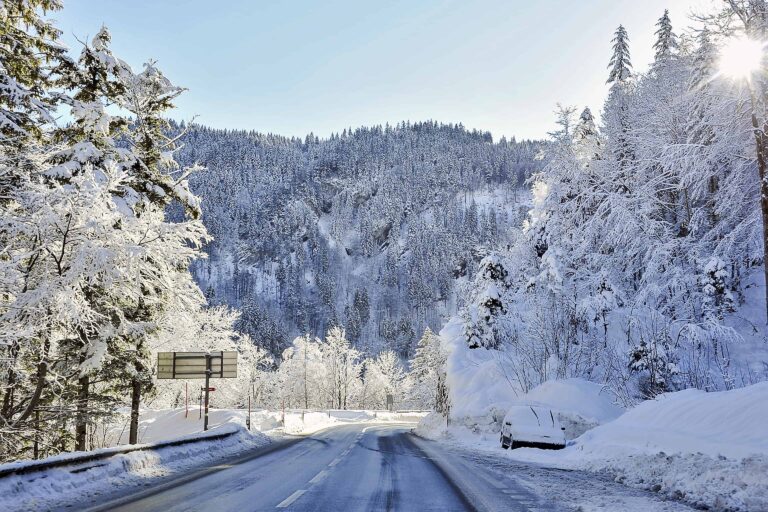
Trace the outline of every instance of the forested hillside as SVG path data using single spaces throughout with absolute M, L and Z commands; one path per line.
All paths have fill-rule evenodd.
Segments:
M 524 391 L 553 378 L 582 377 L 608 385 L 625 404 L 684 388 L 712 390 L 730 389 L 764 380 L 768 374 L 768 347 L 766 335 L 765 268 L 766 218 L 765 139 L 758 128 L 766 108 L 766 83 L 729 75 L 718 61 L 718 45 L 737 55 L 727 62 L 758 67 L 763 60 L 761 44 L 727 37 L 737 28 L 763 41 L 767 28 L 764 8 L 729 5 L 698 33 L 677 35 L 666 12 L 657 22 L 654 62 L 645 74 L 632 71 L 629 38 L 622 25 L 615 32 L 607 76 L 610 92 L 602 111 L 602 126 L 598 126 L 589 109 L 561 108 L 558 131 L 554 133 L 547 166 L 532 179 L 533 207 L 515 244 L 483 260 L 469 307 L 452 324 L 450 337 L 458 348 L 448 371 L 454 392 L 466 392 L 465 383 L 480 371 L 492 376 L 481 385 L 474 383 L 473 398 L 454 396 L 455 403 L 487 403 L 497 365 L 514 389 Z M 728 20 L 727 31 L 716 24 Z M 461 348 L 489 348 L 470 352 Z
M 216 130 L 196 125 L 188 127 L 178 157 L 182 164 L 202 163 L 208 169 L 190 177 L 190 187 L 202 199 L 203 221 L 215 240 L 206 248 L 210 258 L 193 263 L 192 272 L 212 304 L 226 304 L 243 310 L 237 327 L 278 356 L 297 334 L 323 335 L 333 324 L 345 327 L 348 337 L 361 349 L 374 355 L 383 349 L 391 349 L 408 358 L 426 325 L 438 330 L 445 319 L 457 310 L 457 279 L 473 273 L 486 251 L 510 240 L 510 229 L 518 227 L 526 214 L 526 179 L 541 168 L 542 143 L 502 139 L 494 144 L 490 134 L 466 130 L 463 126 L 425 123 L 346 130 L 325 140 L 309 135 L 304 140 L 242 131 Z

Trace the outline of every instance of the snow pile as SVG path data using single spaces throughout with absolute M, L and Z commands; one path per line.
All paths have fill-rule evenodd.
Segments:
M 448 355 L 446 366 L 447 383 L 452 405 L 451 416 L 463 421 L 470 418 L 478 419 L 495 415 L 497 410 L 506 410 L 513 400 L 521 396 L 521 391 L 513 387 L 503 372 L 500 358 L 506 355 L 500 351 L 468 348 L 463 332 L 463 324 L 460 318 L 454 316 L 443 328 L 439 334 L 445 350 Z
M 548 381 L 538 386 L 522 396 L 518 402 L 534 405 L 541 405 L 555 410 L 561 413 L 579 416 L 588 421 L 601 424 L 611 421 L 619 417 L 624 412 L 622 408 L 614 404 L 612 396 L 603 386 L 580 378 Z
M 521 396 L 515 403 L 531 405 L 538 405 L 553 410 L 558 416 L 562 426 L 566 427 L 566 438 L 571 439 L 579 436 L 588 430 L 617 418 L 624 412 L 622 408 L 613 403 L 613 396 L 601 385 L 578 378 L 571 379 L 547 381 Z
M 532 405 L 550 409 L 557 414 L 561 423 L 566 429 L 566 436 L 570 439 L 577 437 L 595 426 L 614 420 L 623 413 L 623 409 L 613 403 L 612 395 L 605 390 L 601 385 L 578 378 L 548 381 L 525 393 L 519 393 L 515 398 L 509 390 L 498 389 L 495 397 L 483 396 L 477 388 L 474 396 L 477 400 L 474 405 L 459 408 L 463 415 L 451 414 L 451 420 L 456 429 L 447 429 L 445 417 L 432 413 L 419 423 L 416 433 L 427 438 L 453 437 L 461 436 L 461 427 L 465 427 L 476 434 L 486 434 L 489 439 L 496 438 L 500 428 L 500 423 L 511 405 Z M 484 372 L 478 371 L 478 367 L 467 367 L 465 375 L 473 375 L 475 383 L 482 381 Z M 477 359 L 484 357 L 485 350 L 474 350 L 479 353 Z M 467 395 L 465 391 L 451 396 Z M 466 413 L 471 412 L 476 415 L 470 415 Z
M 463 331 L 463 325 L 460 319 L 454 318 L 441 330 L 440 335 L 444 348 L 449 355 L 446 363 L 447 379 L 452 406 L 451 415 L 452 419 L 478 430 L 498 431 L 499 423 L 510 406 L 514 404 L 527 404 L 548 407 L 558 413 L 569 437 L 576 437 L 589 429 L 618 417 L 624 411 L 614 404 L 612 394 L 599 385 L 582 379 L 572 379 L 548 381 L 525 393 L 513 384 L 511 376 L 507 374 L 509 354 L 503 351 L 468 348 Z
M 427 415 L 419 422 L 414 431 L 419 436 L 428 439 L 438 440 L 442 438 L 450 438 L 451 436 L 446 422 L 446 418 L 439 413 L 436 412 L 432 412 Z
M 567 449 L 567 459 L 582 462 L 583 467 L 595 471 L 607 472 L 626 484 L 646 488 L 705 507 L 720 510 L 768 510 L 768 437 L 766 433 L 768 422 L 768 381 L 747 387 L 724 392 L 708 393 L 697 390 L 688 390 L 663 395 L 656 400 L 644 402 L 616 420 L 586 433 Z
M 178 436 L 203 432 L 203 421 L 197 408 L 191 409 L 185 418 L 185 409 L 142 409 L 139 418 L 139 443 L 151 443 L 174 438 Z M 209 427 L 214 428 L 220 425 L 236 424 L 244 427 L 247 411 L 228 409 L 209 409 Z M 126 444 L 128 433 L 121 430 L 121 444 Z
M 577 443 L 583 450 L 598 454 L 612 455 L 617 453 L 642 451 L 652 453 L 663 451 L 669 453 L 703 453 L 714 457 L 741 458 L 758 453 L 768 456 L 768 381 L 747 387 L 728 391 L 709 393 L 692 389 L 662 395 L 657 399 L 643 402 L 616 420 L 586 433 Z
M 138 439 L 140 443 L 153 443 L 204 432 L 202 414 L 198 407 L 191 407 L 187 415 L 184 408 L 146 409 L 141 409 L 139 419 Z M 129 408 L 121 408 L 113 422 L 104 426 L 100 425 L 96 437 L 101 440 L 103 446 L 108 447 L 128 444 L 130 412 Z M 219 409 L 209 408 L 209 427 L 213 429 L 220 426 L 231 425 L 246 426 L 247 410 L 237 409 Z M 259 409 L 251 412 L 251 418 L 252 430 L 266 432 L 280 427 L 278 413 Z
M 384 422 L 405 423 L 416 423 L 427 414 L 423 412 L 397 412 L 362 410 L 331 410 L 327 411 L 296 411 L 286 412 L 285 419 L 285 432 L 295 434 L 308 434 L 326 428 L 342 424 L 357 423 L 380 423 Z
M 462 423 L 454 423 L 446 430 L 443 418 L 430 416 L 421 421 L 415 432 L 425 437 L 445 440 L 518 460 L 541 463 L 555 467 L 586 470 L 607 475 L 624 484 L 649 490 L 711 510 L 736 511 L 768 511 L 768 437 L 765 432 L 768 421 L 768 382 L 728 391 L 708 393 L 692 389 L 661 395 L 655 400 L 646 401 L 618 416 L 620 409 L 586 399 L 600 386 L 591 387 L 576 379 L 546 383 L 520 398 L 539 401 L 563 413 L 577 415 L 603 424 L 592 429 L 569 443 L 565 450 L 549 451 L 527 448 L 505 451 L 500 448 L 497 432 L 470 430 Z
M 234 433 L 222 439 L 208 440 L 180 445 L 157 448 L 147 445 L 146 449 L 123 454 L 117 454 L 102 461 L 45 470 L 21 475 L 11 475 L 0 479 L 0 493 L 3 497 L 3 511 L 34 511 L 65 507 L 70 504 L 92 501 L 103 495 L 132 488 L 140 489 L 157 482 L 164 477 L 180 473 L 268 444 L 270 438 L 260 433 L 250 433 L 238 425 L 230 424 L 213 430 L 207 435 L 214 435 L 229 432 Z M 17 462 L 0 468 L 24 466 L 31 462 Z M 107 448 L 92 453 L 108 453 L 115 450 Z

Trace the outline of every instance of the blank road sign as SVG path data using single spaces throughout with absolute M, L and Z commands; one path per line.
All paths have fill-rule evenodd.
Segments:
M 237 352 L 233 351 L 207 352 L 158 352 L 157 379 L 202 379 L 206 378 L 207 362 L 206 355 L 210 360 L 210 378 L 237 378 Z

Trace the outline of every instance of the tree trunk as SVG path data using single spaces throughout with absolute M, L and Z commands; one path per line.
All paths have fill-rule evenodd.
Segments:
M 5 389 L 6 389 L 3 399 L 2 407 L 0 410 L 0 417 L 5 418 L 7 422 L 11 415 L 13 409 L 14 399 L 14 394 L 17 380 L 16 377 L 16 372 L 14 368 L 19 350 L 19 341 L 14 341 L 9 352 L 10 356 L 10 361 Z
M 760 129 L 755 111 L 756 103 L 752 94 L 752 122 L 754 130 L 760 186 L 760 200 L 763 229 L 764 263 L 764 271 L 766 318 L 766 323 L 768 323 L 768 183 L 766 180 L 766 159 L 767 155 L 765 127 Z
M 90 379 L 87 375 L 79 378 L 78 383 L 79 387 L 77 405 L 77 410 L 75 430 L 75 451 L 85 451 L 87 438 L 87 413 L 89 398 L 89 391 Z
M 132 382 L 131 412 L 130 419 L 129 440 L 129 444 L 133 445 L 138 443 L 139 412 L 141 392 L 141 382 L 138 378 L 134 378 Z
M 37 406 L 41 398 L 44 389 L 46 385 L 46 380 L 48 368 L 48 355 L 50 348 L 50 341 L 46 339 L 43 345 L 43 351 L 41 359 L 37 366 L 36 382 L 36 386 L 32 396 L 26 408 L 19 418 L 14 421 L 14 423 L 19 423 L 24 421 L 29 418 Z

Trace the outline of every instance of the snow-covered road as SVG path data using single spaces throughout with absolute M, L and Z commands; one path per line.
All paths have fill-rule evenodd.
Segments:
M 76 509 L 96 511 L 219 511 L 302 510 L 343 511 L 394 510 L 502 510 L 506 511 L 601 510 L 677 511 L 690 509 L 679 503 L 661 501 L 654 495 L 630 489 L 586 473 L 550 469 L 472 453 L 420 438 L 411 433 L 412 425 L 356 425 L 352 424 L 327 429 L 297 441 L 285 443 L 229 463 L 198 470 L 183 477 L 128 496 L 103 497 L 96 503 L 83 503 Z

